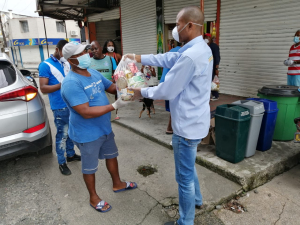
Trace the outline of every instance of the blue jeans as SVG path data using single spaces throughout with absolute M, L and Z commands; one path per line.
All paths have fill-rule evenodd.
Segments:
M 58 162 L 60 164 L 62 164 L 66 162 L 65 155 L 66 151 L 67 157 L 73 157 L 75 153 L 74 148 L 74 144 L 68 135 L 69 121 L 69 116 L 70 114 L 68 108 L 63 108 L 61 109 L 53 110 L 54 118 L 54 122 L 57 129 L 56 140 L 56 150 Z
M 193 225 L 195 216 L 195 205 L 203 205 L 202 197 L 196 169 L 195 164 L 197 149 L 198 144 L 200 143 L 201 139 L 192 140 L 186 139 L 173 133 L 172 141 L 172 145 L 174 150 L 175 168 L 175 172 L 176 180 L 178 184 L 179 198 L 179 211 L 180 217 L 177 223 L 180 225 Z

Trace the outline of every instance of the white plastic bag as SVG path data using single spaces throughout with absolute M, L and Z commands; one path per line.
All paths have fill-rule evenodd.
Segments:
M 216 74 L 211 84 L 211 90 L 214 91 L 219 91 L 220 83 L 219 79 L 217 75 Z
M 118 97 L 120 97 L 124 100 L 126 101 L 131 100 L 132 96 L 133 98 L 134 92 L 127 89 L 130 87 L 139 88 L 147 87 L 143 73 L 140 72 L 135 64 L 136 62 L 127 58 L 127 59 L 122 58 L 122 59 L 119 64 L 115 71 L 114 75 L 114 79 L 116 83 L 117 87 Z

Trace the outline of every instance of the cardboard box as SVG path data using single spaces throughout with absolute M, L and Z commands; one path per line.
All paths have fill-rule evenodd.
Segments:
M 210 128 L 208 134 L 205 138 L 202 139 L 201 144 L 204 145 L 211 145 L 215 144 L 215 118 L 212 118 L 210 121 Z

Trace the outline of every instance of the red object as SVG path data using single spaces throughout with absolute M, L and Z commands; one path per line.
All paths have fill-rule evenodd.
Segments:
M 292 45 L 290 49 L 289 56 L 289 58 L 292 58 L 294 60 L 300 60 L 300 45 L 296 47 L 294 46 L 296 45 Z M 294 64 L 296 65 L 290 66 L 288 68 L 288 73 L 286 74 L 291 75 L 300 75 L 300 65 L 298 64 Z
M 36 126 L 23 131 L 23 133 L 33 133 L 42 129 L 45 127 L 45 122 L 41 124 Z
M 37 96 L 38 90 L 35 88 L 31 86 L 25 86 L 25 87 L 13 90 L 12 91 L 1 94 L 0 95 L 0 101 L 24 101 L 28 102 L 35 98 Z
M 209 33 L 207 33 L 203 36 L 206 36 L 211 37 L 211 34 Z

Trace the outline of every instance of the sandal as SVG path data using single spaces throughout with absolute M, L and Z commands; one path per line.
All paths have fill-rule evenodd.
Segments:
M 107 209 L 106 210 L 102 210 L 103 207 L 110 204 L 108 204 L 108 203 L 103 200 L 102 200 L 95 206 L 97 207 L 95 207 L 90 204 L 92 208 L 93 208 L 99 212 L 103 213 L 107 212 L 111 210 L 112 206 L 111 206 Z
M 134 182 L 126 182 L 127 185 L 126 188 L 125 188 L 118 190 L 114 191 L 115 193 L 124 191 L 129 190 L 131 190 L 137 188 L 137 184 Z

